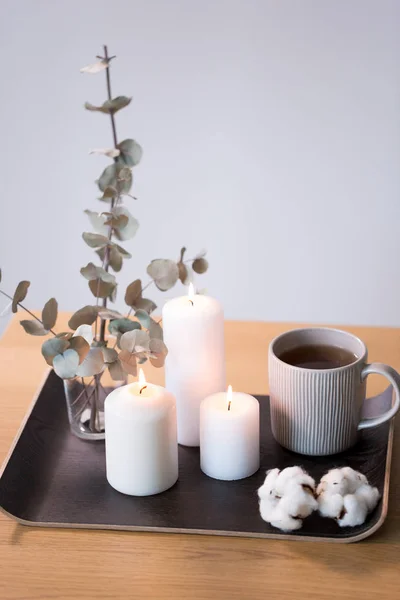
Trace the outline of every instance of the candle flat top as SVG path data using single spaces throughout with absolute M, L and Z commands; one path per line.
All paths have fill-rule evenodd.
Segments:
M 107 397 L 105 401 L 105 408 L 119 412 L 125 416 L 149 415 L 164 411 L 172 405 L 176 404 L 174 396 L 163 387 L 149 383 L 136 382 L 114 389 Z
M 255 411 L 259 411 L 259 402 L 251 395 L 239 392 L 233 392 L 231 397 L 229 397 L 227 392 L 220 392 L 207 397 L 202 403 L 201 406 L 202 411 L 208 412 L 212 412 L 220 414 L 226 414 L 226 418 L 237 416 Z M 229 405 L 229 398 L 232 399 Z
M 201 315 L 205 315 L 209 316 L 223 314 L 222 306 L 217 300 L 209 296 L 197 294 L 191 297 L 187 296 L 183 296 L 171 299 L 164 305 L 163 312 L 163 319 L 169 316 L 175 316 L 187 318 L 195 318 Z

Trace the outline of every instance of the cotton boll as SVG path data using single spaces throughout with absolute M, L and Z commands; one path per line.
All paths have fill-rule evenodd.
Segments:
M 278 504 L 279 500 L 276 501 L 276 503 L 272 503 L 267 499 L 263 500 L 260 500 L 259 505 L 260 514 L 262 519 L 267 522 L 270 523 L 272 518 L 273 518 L 274 511 Z
M 380 497 L 380 494 L 377 488 L 372 486 L 365 484 L 358 488 L 355 494 L 358 499 L 362 499 L 365 502 L 368 512 L 371 512 L 376 506 Z
M 341 494 L 343 496 L 350 492 L 350 481 L 346 478 L 341 469 L 331 469 L 327 474 L 322 477 L 319 485 L 317 489 L 317 493 L 325 492 Z
M 343 497 L 339 494 L 332 494 L 328 492 L 321 492 L 318 496 L 318 509 L 321 516 L 326 517 L 333 518 L 337 518 L 341 513 L 343 509 Z
M 344 505 L 343 510 L 344 513 L 342 517 L 338 519 L 338 524 L 342 527 L 352 527 L 363 524 L 366 518 L 368 510 L 367 505 L 363 498 L 359 498 L 356 494 L 349 494 L 344 497 L 343 501 Z
M 266 478 L 263 485 L 258 489 L 258 495 L 260 499 L 269 499 L 270 496 L 275 498 L 274 489 L 275 483 L 280 471 L 280 470 L 276 468 L 267 472 Z
M 273 527 L 275 527 L 283 531 L 292 531 L 297 530 L 301 528 L 303 523 L 302 519 L 295 519 L 285 511 L 284 507 L 281 507 L 281 501 L 278 506 L 274 510 L 271 516 L 269 521 Z
M 313 511 L 318 509 L 318 503 L 314 496 L 307 491 L 299 484 L 295 482 L 289 487 L 279 503 L 279 507 L 292 517 L 299 517 L 303 519 L 310 515 Z
M 283 496 L 288 485 L 289 485 L 294 481 L 296 481 L 301 478 L 309 477 L 300 466 L 295 466 L 286 468 L 280 472 L 276 480 L 275 485 L 275 489 L 278 496 Z
M 344 467 L 340 470 L 344 476 L 348 481 L 348 493 L 352 494 L 355 493 L 358 488 L 363 485 L 368 483 L 367 479 L 364 474 L 360 473 L 361 472 L 356 471 L 350 467 Z

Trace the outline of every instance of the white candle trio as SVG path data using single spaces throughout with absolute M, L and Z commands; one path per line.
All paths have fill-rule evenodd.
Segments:
M 105 400 L 105 428 L 107 481 L 118 491 L 129 495 L 142 496 L 160 493 L 174 485 L 178 478 L 178 443 L 189 446 L 200 446 L 200 467 L 207 476 L 223 480 L 236 480 L 250 476 L 258 470 L 260 458 L 259 443 L 259 403 L 250 395 L 225 390 L 225 358 L 222 308 L 217 301 L 209 297 L 193 294 L 169 301 L 163 309 L 164 339 L 169 351 L 166 362 L 166 388 L 141 381 L 115 389 Z

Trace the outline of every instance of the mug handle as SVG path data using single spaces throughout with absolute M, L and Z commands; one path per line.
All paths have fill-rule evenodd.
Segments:
M 386 377 L 392 385 L 396 395 L 396 398 L 393 406 L 389 410 L 378 416 L 373 418 L 366 418 L 361 420 L 358 426 L 358 430 L 375 427 L 391 419 L 399 411 L 400 405 L 400 375 L 390 366 L 380 363 L 372 363 L 365 366 L 362 371 L 361 376 L 362 382 L 370 373 L 380 374 Z

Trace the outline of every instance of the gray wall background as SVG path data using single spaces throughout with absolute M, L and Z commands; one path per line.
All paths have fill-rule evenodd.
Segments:
M 117 57 L 112 66 L 113 95 L 133 95 L 132 105 L 117 115 L 118 138 L 134 137 L 144 146 L 144 159 L 135 172 L 134 192 L 139 201 L 128 200 L 129 208 L 142 224 L 136 238 L 125 245 L 134 255 L 120 275 L 120 308 L 125 285 L 138 276 L 147 281 L 145 267 L 153 257 L 177 258 L 181 245 L 187 245 L 190 255 L 207 247 L 211 271 L 196 282 L 223 302 L 227 318 L 365 324 L 400 325 L 399 235 L 400 93 L 400 1 L 387 0 L 112 0 L 31 0 L 0 1 L 0 42 L 1 56 L 0 167 L 1 179 L 0 264 L 3 270 L 2 288 L 12 292 L 19 278 L 33 281 L 26 304 L 37 309 L 53 294 L 64 310 L 72 310 L 93 300 L 79 269 L 94 256 L 81 239 L 81 231 L 90 229 L 84 208 L 103 210 L 94 183 L 108 160 L 88 155 L 88 149 L 112 144 L 108 117 L 83 111 L 84 100 L 99 103 L 105 99 L 104 75 L 81 75 L 79 69 L 100 53 L 104 42 Z M 153 294 L 162 303 L 169 295 Z

